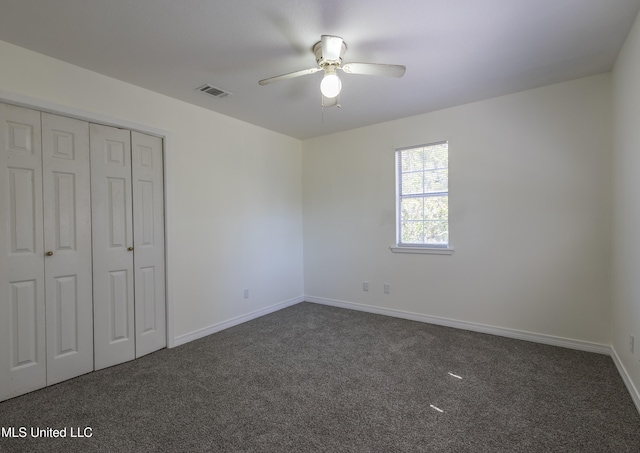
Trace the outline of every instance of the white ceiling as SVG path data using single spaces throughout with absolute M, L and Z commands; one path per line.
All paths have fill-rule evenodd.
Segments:
M 498 96 L 610 70 L 639 10 L 640 0 L 108 0 L 0 0 L 0 39 L 136 85 L 297 138 L 304 139 Z M 322 72 L 261 87 L 257 83 L 260 79 L 316 66 L 311 48 L 325 33 L 343 37 L 348 47 L 343 61 L 403 64 L 408 68 L 404 77 L 399 79 L 339 73 L 343 83 L 340 108 L 322 109 L 319 88 Z M 207 82 L 234 94 L 220 100 L 195 90 Z

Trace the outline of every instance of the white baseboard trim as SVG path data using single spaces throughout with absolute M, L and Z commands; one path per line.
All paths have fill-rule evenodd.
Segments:
M 640 413 L 640 393 L 635 386 L 622 362 L 619 357 L 615 349 L 612 346 L 611 351 L 611 356 L 615 364 L 617 369 L 623 380 L 630 394 L 639 413 Z
M 299 303 L 306 299 L 302 296 L 275 304 L 216 324 L 185 334 L 175 337 L 173 344 L 173 347 L 181 345 L 229 328 L 280 310 Z
M 393 309 L 379 307 L 356 303 L 311 296 L 307 296 L 303 299 L 308 302 L 367 312 L 432 324 L 506 337 L 590 352 L 611 355 L 611 349 L 609 345 L 594 343 L 523 331 L 446 318 Z

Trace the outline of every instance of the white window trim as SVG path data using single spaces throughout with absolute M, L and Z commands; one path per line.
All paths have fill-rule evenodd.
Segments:
M 398 167 L 397 152 L 422 146 L 427 146 L 448 143 L 448 140 L 439 141 L 422 145 L 417 145 L 400 148 L 396 148 L 394 154 L 395 163 L 396 191 L 396 244 L 389 247 L 390 250 L 394 253 L 423 254 L 446 255 L 452 255 L 455 249 L 451 245 L 450 243 L 441 246 L 434 244 L 401 244 L 399 234 L 400 234 L 398 226 L 401 213 L 400 212 L 400 203 L 398 203 L 399 196 L 398 189 L 399 189 L 397 180 L 399 168 Z
M 455 249 L 451 247 L 442 247 L 414 245 L 413 246 L 405 245 L 396 245 L 388 247 L 394 253 L 422 254 L 447 255 L 452 255 Z

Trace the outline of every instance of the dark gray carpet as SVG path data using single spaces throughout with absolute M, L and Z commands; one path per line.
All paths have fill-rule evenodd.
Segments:
M 1 438 L 0 451 L 18 452 L 109 451 L 116 452 L 135 451 L 310 452 L 640 452 L 640 417 L 610 357 L 606 356 L 307 303 L 302 303 L 191 343 L 74 379 L 0 404 L 0 427 L 67 428 L 67 438 Z M 70 438 L 70 429 L 92 428 L 92 438 Z

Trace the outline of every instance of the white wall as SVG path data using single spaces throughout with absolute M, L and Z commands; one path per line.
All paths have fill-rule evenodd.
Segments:
M 298 298 L 303 294 L 302 263 L 301 150 L 301 141 L 151 92 L 0 41 L 0 90 L 102 115 L 110 116 L 170 132 L 169 231 L 171 280 L 173 289 L 174 335 L 179 337 L 279 303 Z M 243 299 L 243 288 L 250 288 L 250 299 Z
M 613 347 L 626 375 L 635 389 L 636 403 L 640 409 L 640 316 L 640 110 L 640 15 L 619 55 L 612 75 L 613 145 L 614 154 L 613 163 L 613 258 L 612 262 L 613 290 L 612 305 Z M 635 335 L 635 354 L 631 354 L 629 344 L 629 335 Z
M 361 304 L 600 344 L 610 344 L 609 314 L 610 182 L 610 75 L 605 74 L 305 141 L 303 145 L 303 177 L 305 293 L 318 299 Z M 450 256 L 395 254 L 388 250 L 395 237 L 394 148 L 449 140 L 450 164 L 450 239 L 456 253 Z M 383 295 L 383 283 L 391 284 L 391 294 Z M 370 291 L 362 291 L 362 281 L 369 281 Z

